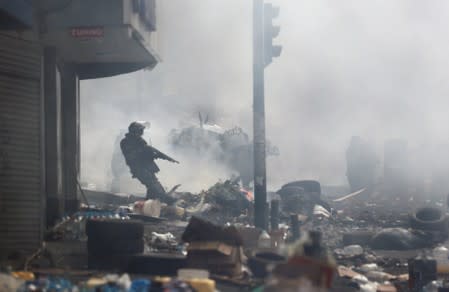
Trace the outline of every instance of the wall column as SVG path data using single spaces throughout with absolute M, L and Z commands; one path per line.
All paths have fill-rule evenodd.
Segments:
M 80 119 L 79 80 L 74 64 L 63 64 L 62 69 L 62 131 L 63 153 L 63 189 L 65 196 L 65 211 L 69 214 L 76 212 L 79 208 L 78 183 L 79 179 L 80 159 Z
M 44 144 L 45 142 L 45 178 L 46 208 L 46 223 L 47 227 L 54 225 L 55 222 L 63 216 L 64 210 L 64 199 L 62 189 L 62 180 L 61 125 L 61 90 L 60 75 L 57 64 L 56 51 L 55 47 L 47 47 L 44 51 L 44 101 L 45 123 L 44 129 L 45 133 Z

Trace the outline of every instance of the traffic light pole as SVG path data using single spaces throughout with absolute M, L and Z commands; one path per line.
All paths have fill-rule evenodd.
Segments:
M 256 227 L 267 230 L 268 226 L 268 211 L 267 202 L 266 179 L 266 158 L 265 135 L 265 114 L 264 91 L 264 69 L 265 65 L 264 54 L 264 4 L 263 0 L 254 0 L 253 3 L 253 115 L 254 171 L 254 184 L 255 202 L 254 223 Z

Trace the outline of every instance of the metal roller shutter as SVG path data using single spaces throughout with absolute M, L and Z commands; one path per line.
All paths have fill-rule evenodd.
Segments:
M 42 187 L 41 110 L 41 60 L 42 52 L 40 47 L 29 42 L 0 35 L 0 254 L 4 256 L 13 251 L 28 253 L 39 247 L 42 238 L 43 214 L 44 209 Z

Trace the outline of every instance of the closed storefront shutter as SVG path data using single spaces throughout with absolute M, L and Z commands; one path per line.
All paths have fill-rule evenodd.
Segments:
M 0 254 L 5 254 L 11 251 L 17 251 L 30 252 L 39 247 L 42 236 L 42 231 L 44 212 L 42 185 L 42 177 L 41 114 L 41 61 L 42 53 L 40 47 L 30 42 L 7 37 L 0 34 Z

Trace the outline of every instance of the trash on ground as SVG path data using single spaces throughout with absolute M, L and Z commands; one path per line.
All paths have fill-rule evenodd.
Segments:
M 337 256 L 340 256 L 348 258 L 354 257 L 361 256 L 364 252 L 363 248 L 359 245 L 348 245 L 350 246 L 346 246 L 342 249 L 335 249 L 334 252 Z

